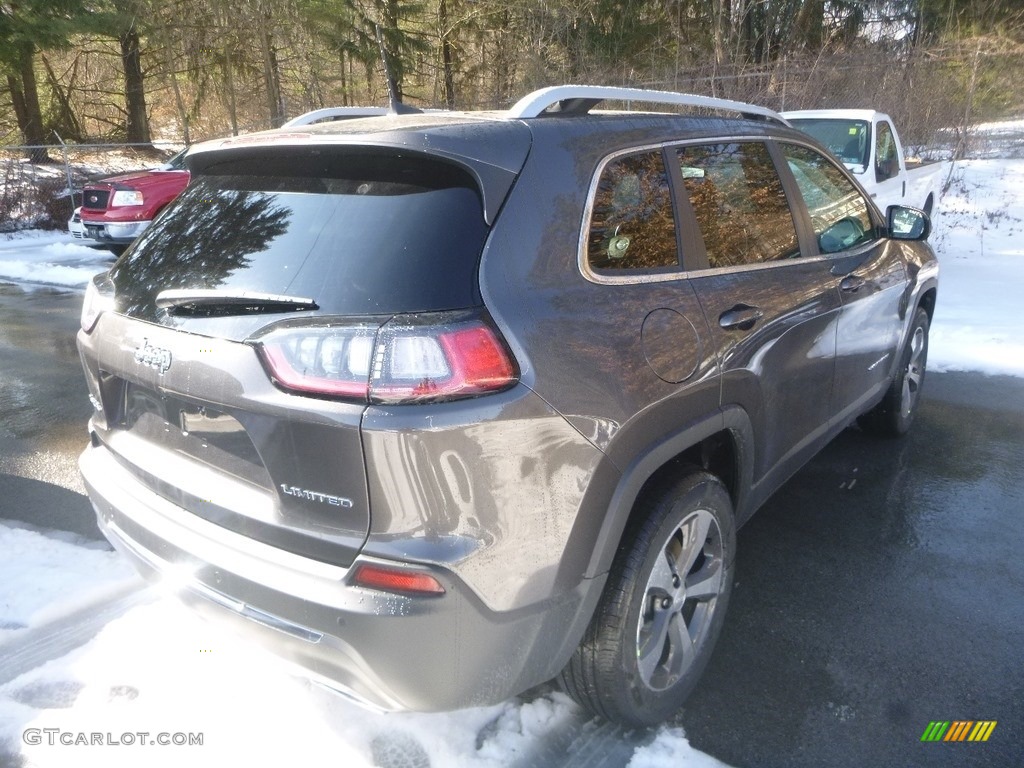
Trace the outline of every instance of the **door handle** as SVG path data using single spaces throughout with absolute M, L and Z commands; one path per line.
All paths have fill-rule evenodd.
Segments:
M 759 308 L 750 306 L 743 304 L 739 304 L 720 314 L 719 319 L 719 323 L 722 328 L 728 330 L 749 330 L 755 325 L 757 321 L 763 317 L 763 313 Z
M 867 282 L 864 278 L 856 275 L 849 275 L 840 282 L 839 287 L 842 292 L 855 293 L 861 289 Z

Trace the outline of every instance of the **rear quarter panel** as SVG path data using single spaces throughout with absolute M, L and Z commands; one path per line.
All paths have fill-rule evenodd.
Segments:
M 709 330 L 694 289 L 684 277 L 657 283 L 605 285 L 585 279 L 578 266 L 579 245 L 590 185 L 602 159 L 619 148 L 656 145 L 665 138 L 665 120 L 636 118 L 632 130 L 612 135 L 596 120 L 572 118 L 573 123 L 594 126 L 594 133 L 563 131 L 565 119 L 534 120 L 535 146 L 490 237 L 480 268 L 481 290 L 486 303 L 522 367 L 522 382 L 560 414 L 587 441 L 606 456 L 597 464 L 577 507 L 563 507 L 558 513 L 574 516 L 563 565 L 578 576 L 593 563 L 607 561 L 597 547 L 617 548 L 618 535 L 603 531 L 621 475 L 643 453 L 719 410 L 720 386 Z M 666 379 L 659 376 L 652 364 L 664 350 L 681 363 Z M 642 329 L 650 315 L 668 310 L 677 322 L 659 326 L 657 317 L 647 326 L 661 329 L 643 338 Z M 686 329 L 674 336 L 672 329 Z

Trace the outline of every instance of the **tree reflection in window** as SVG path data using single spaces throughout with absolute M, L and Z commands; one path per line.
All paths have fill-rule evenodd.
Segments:
M 619 158 L 608 164 L 603 171 L 595 197 L 589 233 L 587 255 L 589 266 L 600 270 L 625 270 L 678 268 L 675 225 L 670 187 L 660 152 L 651 152 Z
M 476 269 L 488 233 L 479 190 L 470 173 L 451 163 L 406 153 L 340 147 L 327 149 L 313 145 L 307 149 L 269 150 L 222 159 L 195 176 L 189 188 L 133 245 L 112 270 L 119 310 L 133 317 L 159 323 L 167 321 L 167 313 L 155 308 L 156 294 L 167 289 L 219 289 L 286 295 L 314 299 L 323 314 L 376 314 L 441 310 L 474 305 L 480 301 Z
M 119 310 L 129 315 L 151 318 L 156 315 L 155 297 L 161 290 L 189 288 L 217 288 L 230 276 L 248 265 L 252 254 L 265 250 L 270 242 L 287 231 L 290 211 L 266 192 L 223 188 L 210 178 L 201 178 L 192 183 L 175 203 L 175 207 L 142 234 L 111 272 L 115 284 Z
M 718 268 L 772 261 L 800 255 L 794 223 L 781 182 L 765 145 L 758 142 L 687 146 L 677 151 L 685 186 L 701 232 L 710 267 Z

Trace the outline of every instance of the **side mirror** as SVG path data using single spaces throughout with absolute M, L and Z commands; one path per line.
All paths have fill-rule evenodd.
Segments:
M 887 207 L 887 224 L 889 237 L 898 240 L 921 241 L 926 240 L 931 233 L 931 222 L 929 216 L 924 212 L 918 209 L 896 205 Z

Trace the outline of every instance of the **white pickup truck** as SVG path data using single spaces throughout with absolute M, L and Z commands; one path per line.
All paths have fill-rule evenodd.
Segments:
M 796 128 L 812 136 L 829 149 L 858 179 L 883 212 L 891 205 L 902 205 L 921 209 L 930 215 L 938 195 L 939 164 L 922 165 L 919 161 L 906 161 L 901 141 L 890 117 L 883 113 L 871 110 L 845 109 L 824 109 L 782 112 L 783 116 Z

